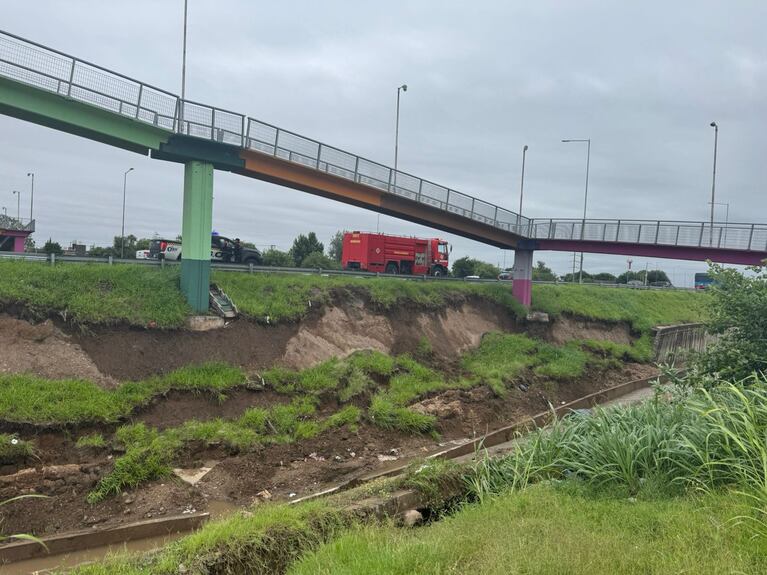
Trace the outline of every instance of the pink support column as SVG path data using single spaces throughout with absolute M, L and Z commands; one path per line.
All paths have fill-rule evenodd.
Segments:
M 26 236 L 17 236 L 15 237 L 14 238 L 14 249 L 13 251 L 18 253 L 22 253 L 24 252 L 25 242 Z
M 533 258 L 533 250 L 527 250 L 517 249 L 515 252 L 515 257 L 513 269 L 513 281 L 512 292 L 515 299 L 528 308 L 531 304 L 532 280 Z

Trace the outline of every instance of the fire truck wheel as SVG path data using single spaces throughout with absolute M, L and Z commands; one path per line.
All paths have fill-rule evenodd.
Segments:
M 444 268 L 438 266 L 434 268 L 433 272 L 433 276 L 438 277 L 446 275 L 445 272 Z

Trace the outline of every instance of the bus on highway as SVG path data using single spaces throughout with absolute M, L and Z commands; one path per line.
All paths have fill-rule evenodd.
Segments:
M 712 286 L 714 283 L 713 279 L 706 273 L 696 273 L 694 277 L 694 289 L 700 289 L 705 290 Z

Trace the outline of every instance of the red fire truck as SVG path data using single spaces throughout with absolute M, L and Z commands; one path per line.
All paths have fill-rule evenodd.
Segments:
M 342 269 L 409 275 L 431 275 L 440 276 L 447 275 L 449 250 L 447 242 L 439 239 L 425 239 L 355 231 L 345 233 L 343 238 L 342 255 Z

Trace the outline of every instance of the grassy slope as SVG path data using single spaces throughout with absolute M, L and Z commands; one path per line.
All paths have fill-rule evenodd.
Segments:
M 708 294 L 688 291 L 660 290 L 640 290 L 571 285 L 534 285 L 532 297 L 533 309 L 555 314 L 567 313 L 593 319 L 608 321 L 627 321 L 637 332 L 646 332 L 654 326 L 685 322 L 695 322 L 705 319 L 705 305 Z
M 21 304 L 33 314 L 43 317 L 55 312 L 76 323 L 91 324 L 104 324 L 125 323 L 138 326 L 145 326 L 153 322 L 159 327 L 168 328 L 180 326 L 190 311 L 178 289 L 178 271 L 174 269 L 158 269 L 135 265 L 71 264 L 52 266 L 37 262 L 13 261 L 0 261 L 0 304 Z
M 33 313 L 42 316 L 56 312 L 77 323 L 90 324 L 125 323 L 138 326 L 153 324 L 165 328 L 181 326 L 189 311 L 178 288 L 178 269 L 161 269 L 136 265 L 64 264 L 53 267 L 39 262 L 0 261 L 0 304 L 22 304 Z M 513 315 L 522 316 L 523 310 L 512 297 L 509 284 L 480 284 L 456 282 L 425 282 L 386 278 L 323 277 L 315 274 L 250 274 L 214 271 L 213 278 L 233 299 L 244 314 L 264 323 L 268 315 L 270 323 L 299 320 L 314 306 L 328 301 L 332 290 L 350 289 L 366 292 L 372 304 L 382 309 L 389 309 L 404 302 L 413 303 L 424 309 L 436 309 L 455 299 L 472 295 L 484 297 L 505 306 Z M 679 321 L 699 321 L 703 316 L 703 294 L 687 292 L 632 290 L 565 285 L 535 285 L 533 289 L 533 308 L 553 314 L 569 313 L 595 319 L 611 321 L 628 321 L 638 331 L 647 331 L 651 326 Z
M 389 309 L 404 302 L 413 303 L 424 309 L 435 309 L 445 306 L 451 299 L 473 295 L 483 296 L 508 308 L 512 314 L 523 315 L 522 307 L 513 299 L 508 285 L 496 284 L 480 284 L 453 282 L 428 282 L 386 278 L 360 278 L 335 276 L 325 277 L 314 274 L 252 274 L 215 272 L 212 277 L 235 302 L 242 313 L 259 321 L 264 321 L 268 315 L 270 322 L 295 321 L 302 317 L 314 306 L 329 301 L 331 291 L 346 289 L 367 292 L 372 304 L 382 309 Z
M 173 389 L 196 391 L 208 391 L 222 396 L 227 390 L 246 383 L 246 375 L 238 368 L 218 363 L 211 363 L 198 366 L 187 366 L 163 376 L 156 376 L 143 381 L 127 382 L 113 390 L 106 390 L 89 381 L 79 380 L 50 380 L 26 374 L 0 374 L 0 419 L 7 422 L 42 424 L 61 424 L 107 423 L 114 422 L 127 415 L 138 406 L 148 403 L 153 397 Z
M 425 528 L 411 531 L 387 527 L 372 527 L 351 532 L 321 547 L 318 551 L 307 556 L 288 573 L 295 575 L 375 573 L 379 575 L 396 574 L 480 573 L 486 574 L 528 573 L 582 575 L 694 573 L 764 573 L 767 568 L 764 545 L 750 539 L 744 531 L 724 522 L 743 511 L 733 497 L 725 495 L 710 496 L 704 499 L 685 498 L 657 501 L 631 501 L 626 499 L 596 498 L 567 493 L 547 485 L 539 485 L 518 493 L 504 495 L 480 505 L 469 506 L 457 514 Z

